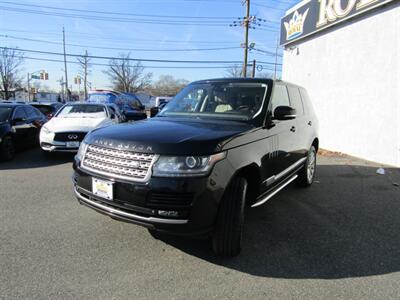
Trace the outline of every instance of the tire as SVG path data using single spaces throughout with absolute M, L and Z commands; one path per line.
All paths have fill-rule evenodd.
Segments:
M 243 226 L 244 222 L 244 211 L 247 187 L 247 179 L 240 177 L 235 177 L 229 185 L 225 192 L 220 205 L 217 217 L 214 233 L 212 239 L 213 250 L 217 255 L 230 257 L 237 256 L 241 250 Z
M 3 160 L 7 161 L 12 160 L 15 156 L 15 146 L 13 141 L 11 137 L 9 136 L 5 136 L 3 139 L 2 143 L 0 145 L 0 158 Z
M 310 187 L 314 181 L 316 172 L 316 166 L 317 154 L 316 150 L 314 146 L 310 146 L 312 147 L 308 150 L 307 158 L 303 167 L 299 172 L 298 174 L 297 185 L 301 187 Z

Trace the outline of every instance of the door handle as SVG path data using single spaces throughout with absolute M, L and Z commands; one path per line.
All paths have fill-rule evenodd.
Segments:
M 312 121 L 308 121 L 310 122 L 306 123 L 310 126 L 312 126 Z
M 291 132 L 295 132 L 296 131 L 296 127 L 294 126 L 292 126 L 290 130 Z

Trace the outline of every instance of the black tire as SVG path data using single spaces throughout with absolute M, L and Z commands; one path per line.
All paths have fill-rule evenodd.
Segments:
M 0 145 L 0 159 L 7 161 L 12 160 L 15 156 L 15 146 L 13 141 L 11 137 L 9 136 L 5 136 L 3 139 L 2 143 Z
M 237 256 L 241 250 L 243 226 L 244 222 L 244 211 L 247 187 L 247 179 L 240 177 L 235 177 L 229 185 L 225 192 L 219 207 L 215 228 L 212 240 L 213 250 L 217 255 L 230 257 Z
M 307 158 L 303 167 L 299 172 L 298 174 L 298 178 L 296 182 L 298 186 L 303 187 L 310 187 L 314 181 L 316 172 L 316 166 L 317 154 L 316 150 L 314 146 L 310 146 L 312 147 L 308 150 Z M 308 173 L 312 171 L 312 174 Z

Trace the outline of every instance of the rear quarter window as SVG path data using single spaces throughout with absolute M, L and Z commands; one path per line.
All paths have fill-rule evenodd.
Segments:
M 304 115 L 304 111 L 303 102 L 300 93 L 299 88 L 292 86 L 288 86 L 288 88 L 290 99 L 291 106 L 296 109 L 296 115 L 300 116 L 303 115 Z

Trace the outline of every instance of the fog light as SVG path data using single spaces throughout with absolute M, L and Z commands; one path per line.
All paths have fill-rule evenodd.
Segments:
M 178 211 L 172 211 L 158 210 L 158 214 L 161 216 L 172 217 L 178 217 L 179 214 Z

